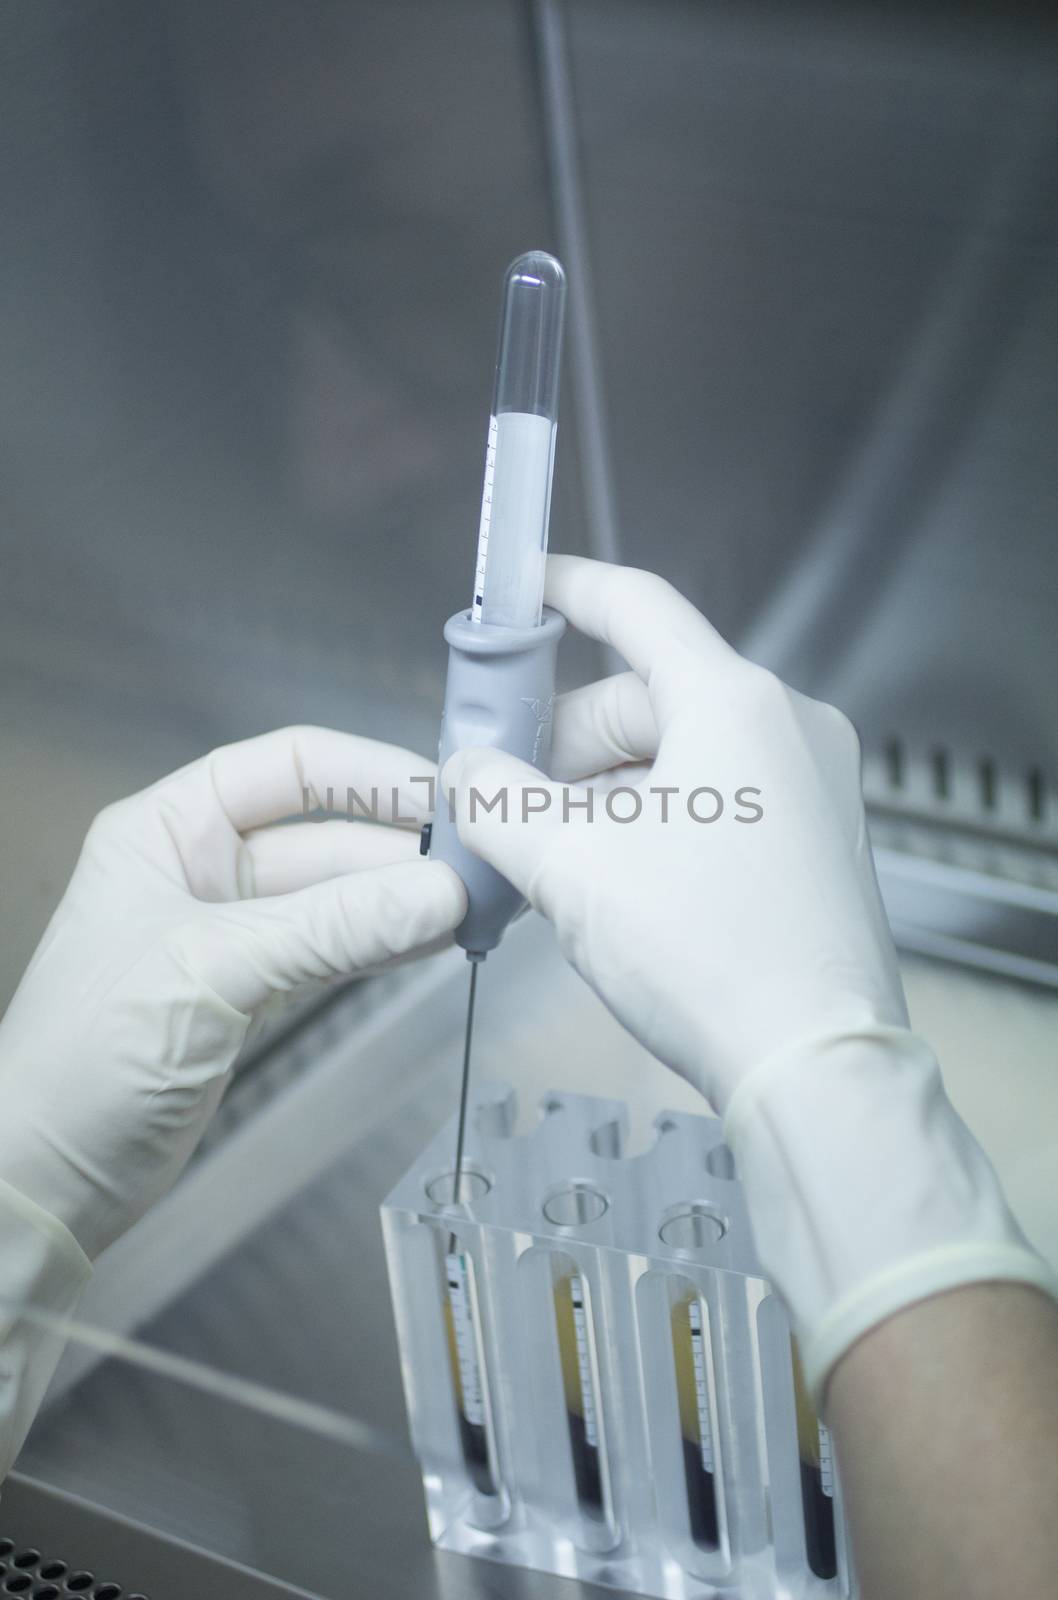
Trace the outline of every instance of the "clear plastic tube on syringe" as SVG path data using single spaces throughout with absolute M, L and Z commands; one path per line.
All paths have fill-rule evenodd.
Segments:
M 506 273 L 492 413 L 490 419 L 471 620 L 515 629 L 538 626 L 541 618 L 553 468 L 565 297 L 565 276 L 559 261 L 544 252 L 532 252 L 515 259 Z
M 543 252 L 531 252 L 513 261 L 505 276 L 499 345 L 487 455 L 474 590 L 470 609 L 450 617 L 444 628 L 449 657 L 438 767 L 456 750 L 485 746 L 500 749 L 545 771 L 549 757 L 556 647 L 565 625 L 561 616 L 542 607 L 554 454 L 565 299 L 565 275 L 557 259 Z M 524 901 L 509 882 L 461 843 L 449 808 L 441 803 L 435 814 L 429 847 L 432 858 L 445 861 L 458 873 L 467 891 L 468 910 L 454 937 L 473 961 L 484 959 Z

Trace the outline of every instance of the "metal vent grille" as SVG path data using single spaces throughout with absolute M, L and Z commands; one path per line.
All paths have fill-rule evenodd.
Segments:
M 863 775 L 873 849 L 882 893 L 898 947 L 1054 989 L 1058 988 L 1058 788 L 1039 765 L 1013 771 L 988 754 L 969 756 L 941 744 L 924 746 L 893 736 L 881 747 L 863 749 Z
M 12 1538 L 0 1536 L 0 1597 L 23 1596 L 28 1600 L 81 1600 L 147 1600 L 146 1596 L 63 1560 L 45 1556 L 35 1548 L 21 1545 Z
M 894 734 L 880 747 L 863 749 L 863 786 L 869 806 L 885 814 L 918 820 L 1008 842 L 1031 850 L 1054 852 L 1058 847 L 1058 791 L 1043 768 L 1035 765 L 1019 771 L 1003 767 L 993 756 L 983 753 L 972 756 L 937 742 L 923 748 Z

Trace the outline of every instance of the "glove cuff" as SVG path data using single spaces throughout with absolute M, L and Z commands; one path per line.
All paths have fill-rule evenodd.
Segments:
M 0 1260 L 3 1264 L 0 1305 L 0 1479 L 7 1472 L 25 1437 L 64 1346 L 61 1332 L 51 1325 L 39 1323 L 31 1313 L 38 1312 L 60 1319 L 71 1313 L 92 1270 L 87 1258 L 64 1224 L 9 1184 L 0 1179 Z
M 968 1283 L 1001 1280 L 1032 1284 L 1058 1297 L 1058 1278 L 1026 1241 L 1010 1211 L 990 1162 L 947 1098 L 933 1052 L 904 1028 L 871 1027 L 841 1037 L 808 1042 L 761 1065 L 739 1084 L 728 1106 L 724 1127 L 744 1184 L 760 1259 L 791 1313 L 815 1403 L 820 1407 L 827 1379 L 838 1359 L 869 1329 L 907 1305 Z

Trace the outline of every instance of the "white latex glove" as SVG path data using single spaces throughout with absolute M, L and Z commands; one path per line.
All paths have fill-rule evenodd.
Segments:
M 655 575 L 562 556 L 549 559 L 546 599 L 584 633 L 616 648 L 633 670 L 562 697 L 556 705 L 551 784 L 522 762 L 490 750 L 460 752 L 447 763 L 442 782 L 455 798 L 460 838 L 506 875 L 555 926 L 561 949 L 624 1025 L 653 1053 L 696 1085 L 723 1116 L 745 1187 L 760 1257 L 790 1308 L 817 1399 L 836 1359 L 869 1327 L 914 1299 L 969 1281 L 1007 1277 L 1052 1287 L 1048 1270 L 1022 1239 L 983 1154 L 946 1099 L 932 1052 L 910 1032 L 894 949 L 877 887 L 865 825 L 856 734 L 842 713 L 798 694 L 730 648 L 688 601 Z M 505 786 L 508 808 L 472 808 L 473 790 L 489 801 Z M 611 793 L 621 781 L 636 785 L 642 812 L 630 822 L 637 796 Z
M 359 972 L 422 948 L 454 929 L 465 913 L 465 891 L 449 867 L 419 859 L 417 829 L 426 813 L 427 785 L 408 781 L 432 772 L 432 765 L 407 750 L 312 727 L 285 729 L 218 750 L 100 814 L 90 830 L 71 881 L 0 1027 L 0 1180 L 61 1222 L 91 1259 L 173 1185 L 219 1102 L 254 1016 L 272 998 L 305 984 Z M 356 820 L 276 822 L 303 814 L 305 788 L 320 802 L 330 787 L 341 810 L 351 785 L 366 801 L 377 787 L 382 818 L 391 817 L 393 792 L 405 829 Z

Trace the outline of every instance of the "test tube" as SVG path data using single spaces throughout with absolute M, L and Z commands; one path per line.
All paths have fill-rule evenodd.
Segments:
M 592 1365 L 591 1337 L 583 1278 L 576 1271 L 560 1275 L 554 1286 L 555 1317 L 576 1493 L 580 1507 L 591 1518 L 601 1520 L 607 1516 L 595 1378 Z
M 796 1342 L 791 1340 L 803 1515 L 807 1560 L 811 1571 L 822 1580 L 837 1576 L 837 1560 L 833 1495 L 834 1491 L 833 1461 L 829 1433 L 818 1417 L 810 1399 Z
M 705 1328 L 702 1300 L 695 1291 L 675 1301 L 672 1308 L 672 1334 L 680 1427 L 691 1537 L 698 1547 L 707 1551 L 718 1550 L 720 1541 L 719 1510 L 716 1483 L 716 1463 L 709 1386 Z
M 468 1255 L 461 1251 L 453 1237 L 444 1259 L 445 1282 L 444 1317 L 461 1447 L 468 1475 L 477 1490 L 483 1495 L 494 1496 L 500 1492 L 491 1439 L 491 1423 L 483 1373 L 472 1264 Z
M 535 250 L 516 259 L 506 272 L 492 411 L 489 427 L 471 621 L 520 629 L 537 627 L 541 620 L 553 468 L 566 286 L 564 270 L 554 256 Z

